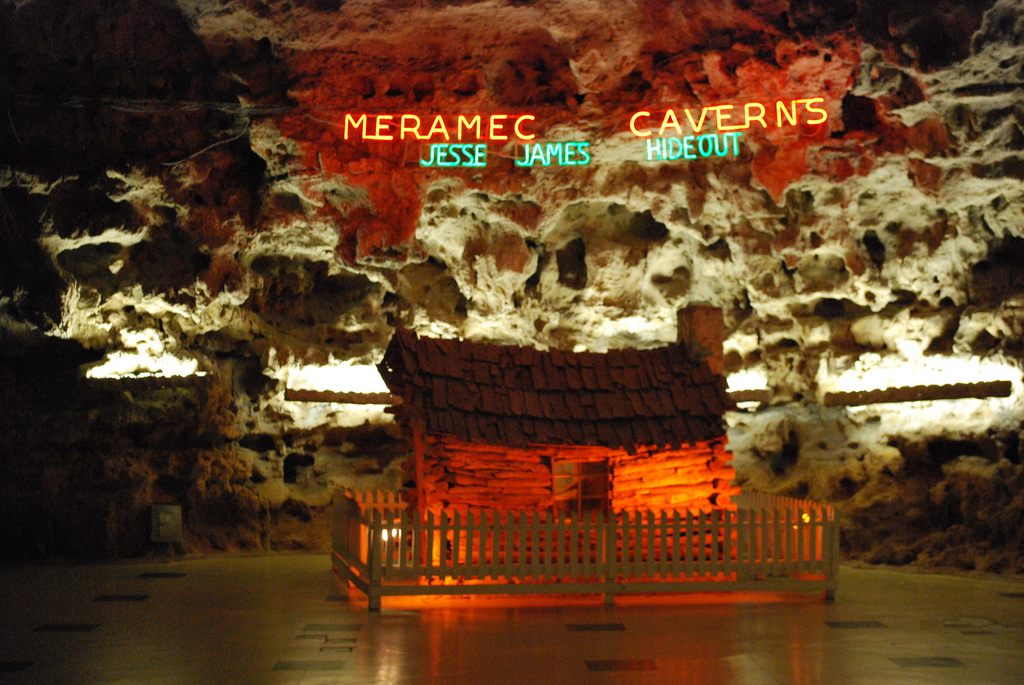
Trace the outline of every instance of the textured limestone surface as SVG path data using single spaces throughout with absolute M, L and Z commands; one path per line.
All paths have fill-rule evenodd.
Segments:
M 1024 8 L 1018 0 L 922 3 L 909 0 L 752 0 L 673 2 L 666 0 L 217 0 L 110 1 L 1 0 L 0 9 L 0 511 L 3 555 L 136 555 L 148 553 L 148 506 L 157 502 L 184 507 L 184 551 L 324 547 L 327 502 L 338 487 L 398 487 L 409 443 L 381 407 L 287 401 L 285 389 L 378 389 L 365 375 L 399 322 L 423 334 L 569 350 L 654 347 L 675 340 L 676 311 L 690 303 L 712 303 L 726 313 L 725 365 L 733 389 L 768 388 L 771 400 L 729 413 L 729 436 L 740 486 L 843 503 L 843 552 L 870 561 L 1024 571 L 1021 360 L 1024 341 Z M 344 139 L 344 114 L 530 113 L 540 140 L 590 142 L 590 165 L 518 168 L 514 142 L 490 141 L 487 168 L 423 169 L 424 143 Z M 821 97 L 825 124 L 746 129 L 735 156 L 648 163 L 628 124 L 632 112 Z M 828 392 L 991 380 L 1011 380 L 1011 397 L 826 408 Z

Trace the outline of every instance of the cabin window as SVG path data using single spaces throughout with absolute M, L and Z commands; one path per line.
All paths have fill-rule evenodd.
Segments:
M 554 459 L 552 463 L 553 489 L 556 512 L 566 516 L 574 514 L 581 515 L 593 512 L 604 513 L 607 509 L 609 493 L 609 465 L 607 459 L 586 461 L 562 460 Z

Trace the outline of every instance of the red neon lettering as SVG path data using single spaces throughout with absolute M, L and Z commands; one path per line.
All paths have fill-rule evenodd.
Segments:
M 666 112 L 659 130 L 659 136 L 664 136 L 666 129 L 670 127 L 674 128 L 680 137 L 682 134 L 682 129 L 675 114 L 674 110 L 668 109 Z
M 726 123 L 731 117 L 727 110 L 732 110 L 734 105 L 720 105 L 709 108 L 715 111 L 716 119 L 716 126 L 718 131 L 729 131 L 742 130 L 749 127 L 749 122 L 744 122 L 744 124 L 728 125 Z
M 344 120 L 344 139 L 349 140 L 349 125 L 359 128 L 361 138 L 365 138 L 366 136 L 367 115 L 363 114 L 356 118 L 353 115 L 346 113 Z
M 377 115 L 374 127 L 375 131 L 373 135 L 365 135 L 365 139 L 378 140 L 393 140 L 394 136 L 387 132 L 392 124 L 393 115 L 381 114 L 383 115 Z
M 536 134 L 524 134 L 520 128 L 522 122 L 526 120 L 535 121 L 535 116 L 531 115 L 521 115 L 514 121 L 514 132 L 517 138 L 521 140 L 531 140 L 536 138 Z
M 652 135 L 651 131 L 646 129 L 642 130 L 639 130 L 636 125 L 637 120 L 641 117 L 650 117 L 651 113 L 647 111 L 638 111 L 631 116 L 629 125 L 633 134 L 639 137 L 648 137 Z
M 756 102 L 749 102 L 744 104 L 744 116 L 747 126 L 750 127 L 752 121 L 758 121 L 763 128 L 768 128 L 764 118 L 766 111 L 765 107 L 763 104 Z M 758 114 L 754 115 L 751 114 L 751 110 L 756 108 L 758 110 Z
M 505 125 L 504 120 L 508 118 L 509 115 L 501 114 L 490 115 L 488 131 L 490 140 L 508 140 L 508 136 L 501 132 Z
M 695 116 L 697 108 L 682 108 L 692 133 L 699 134 L 704 128 L 709 112 L 713 113 L 717 130 L 721 132 L 737 131 L 748 129 L 756 122 L 763 128 L 769 128 L 767 111 L 770 106 L 756 101 L 750 101 L 740 104 L 726 104 L 700 107 L 699 116 Z M 800 125 L 800 106 L 804 107 L 809 117 L 805 123 L 809 125 L 818 125 L 828 121 L 829 113 L 821 104 L 825 102 L 825 97 L 813 97 L 790 100 L 779 100 L 774 103 L 776 127 Z M 651 112 L 642 110 L 632 114 L 629 120 L 629 129 L 636 137 L 645 138 L 654 135 L 644 119 L 651 116 Z M 665 136 L 666 132 L 679 136 L 684 134 L 677 115 L 677 110 L 666 109 L 658 131 L 658 136 Z M 742 107 L 742 116 L 738 113 Z
M 695 122 L 690 109 L 683 109 L 694 133 L 700 133 L 703 127 L 708 108 L 705 107 L 701 109 L 700 119 Z
M 432 138 L 437 133 L 444 137 L 445 141 L 450 141 L 450 137 L 444 120 L 442 115 L 438 114 L 435 117 L 427 134 L 426 138 Z
M 783 127 L 783 117 L 788 121 L 788 125 L 796 126 L 798 119 L 796 108 L 797 103 L 794 100 L 790 105 L 791 109 L 787 109 L 786 104 L 782 101 L 778 101 L 776 104 L 776 117 L 777 127 Z
M 344 140 L 348 140 L 354 135 L 364 140 L 405 140 L 409 138 L 420 140 L 442 139 L 449 142 L 453 139 L 445 115 L 437 114 L 432 116 L 428 130 L 424 133 L 425 120 L 415 113 L 401 113 L 372 115 L 345 113 L 343 121 Z M 454 130 L 458 141 L 468 138 L 479 140 L 488 139 L 502 141 L 510 139 L 509 131 L 510 127 L 516 138 L 523 141 L 533 140 L 538 136 L 530 130 L 530 124 L 536 121 L 536 116 L 531 114 L 512 115 L 508 114 L 490 114 L 486 120 L 479 114 L 471 115 L 457 114 Z
M 806 124 L 815 125 L 823 123 L 828 119 L 828 114 L 826 110 L 822 108 L 813 106 L 813 103 L 820 102 L 824 102 L 824 98 L 820 97 L 814 97 L 801 100 L 805 105 L 808 112 L 820 114 L 820 118 L 815 120 L 808 120 Z
M 413 134 L 417 139 L 421 139 L 422 137 L 419 131 L 420 123 L 421 125 L 420 117 L 414 114 L 402 114 L 400 118 L 400 139 L 404 140 L 407 132 Z M 407 125 L 406 121 L 415 122 L 412 126 Z
M 474 139 L 481 139 L 481 115 L 475 115 L 471 118 L 467 119 L 464 115 L 460 114 L 457 118 L 457 140 L 463 140 L 463 130 L 465 129 L 470 130 L 475 129 Z

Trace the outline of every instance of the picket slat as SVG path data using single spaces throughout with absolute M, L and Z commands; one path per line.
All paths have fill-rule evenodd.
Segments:
M 530 570 L 527 575 L 537 579 L 539 575 L 538 570 L 542 567 L 539 553 L 540 543 L 540 517 L 539 512 L 535 511 L 531 513 L 531 525 L 528 566 Z
M 644 575 L 653 576 L 657 569 L 656 566 L 655 549 L 656 517 L 655 512 L 649 511 L 643 513 L 646 520 L 645 532 L 647 537 L 646 542 L 646 555 L 644 566 Z
M 804 515 L 802 511 L 797 511 L 797 565 L 795 570 L 799 573 L 804 572 L 804 556 L 806 548 L 804 544 L 804 533 L 806 530 L 806 526 L 804 523 Z
M 685 537 L 685 541 L 683 545 L 686 574 L 692 576 L 696 571 L 693 561 L 694 531 L 695 528 L 692 510 L 687 510 L 686 514 Z
M 503 560 L 503 532 L 504 527 L 511 519 L 511 514 L 503 514 L 500 512 L 492 512 L 490 518 L 490 530 L 489 534 L 491 542 L 491 554 L 490 558 L 491 562 L 490 566 L 493 578 L 502 575 L 509 576 L 510 570 L 507 565 Z
M 785 512 L 783 528 L 784 532 L 784 556 L 785 562 L 782 571 L 784 573 L 792 573 L 795 567 L 795 551 L 796 547 L 795 532 L 796 525 L 793 521 L 792 510 L 786 508 Z
M 544 560 L 544 575 L 549 580 L 555 577 L 555 563 L 553 545 L 553 513 L 549 510 L 545 512 L 543 528 L 542 543 L 542 552 Z
M 671 515 L 671 529 L 670 536 L 671 546 L 670 566 L 672 574 L 678 574 L 682 569 L 680 562 L 680 547 L 682 543 L 681 537 L 682 533 L 680 529 L 680 511 L 674 510 Z
M 774 528 L 777 539 L 777 547 L 775 551 L 776 558 L 773 571 L 773 575 L 779 576 L 785 572 L 788 558 L 787 549 L 787 535 L 785 518 L 787 512 L 779 509 L 774 509 Z
M 552 551 L 553 575 L 559 578 L 563 576 L 565 572 L 563 553 L 562 547 L 563 541 L 562 535 L 563 529 L 562 520 L 561 516 L 553 516 L 552 539 L 549 545 Z
M 418 578 L 423 575 L 422 571 L 423 567 L 423 532 L 421 528 L 419 519 L 413 512 L 409 512 L 409 525 L 412 529 L 411 535 L 412 547 L 412 573 L 413 577 Z
M 667 512 L 663 511 L 659 513 L 652 513 L 656 520 L 657 533 L 656 542 L 657 553 L 658 557 L 657 562 L 657 573 L 662 578 L 666 578 L 668 571 L 668 563 L 667 544 L 669 532 Z
M 821 535 L 824 532 L 821 518 L 824 514 L 823 510 L 815 508 L 811 508 L 811 515 L 809 539 L 811 547 L 810 556 L 813 562 L 807 569 L 807 573 L 820 573 L 823 566 L 823 554 L 824 550 Z
M 451 554 L 449 558 L 450 568 L 450 573 L 459 566 L 460 542 L 458 532 L 461 527 L 461 516 L 460 511 L 455 510 L 449 521 L 451 529 L 451 541 L 449 549 Z
M 426 547 L 424 557 L 424 564 L 428 579 L 436 574 L 436 570 L 434 562 L 435 537 L 436 531 L 434 513 L 429 510 L 426 515 L 426 536 L 425 534 Z
M 721 541 L 719 516 L 717 512 L 710 512 L 709 516 L 711 520 L 710 546 L 711 564 L 710 572 L 715 576 L 724 572 L 722 561 L 720 547 Z
M 449 518 L 447 511 L 441 511 L 439 518 L 438 555 L 438 575 L 443 579 L 447 574 L 446 570 L 448 558 L 448 540 Z
M 586 517 L 581 513 L 574 513 L 570 518 L 570 531 L 568 543 L 570 568 L 569 573 L 570 578 L 579 578 L 582 574 L 582 565 L 584 554 L 582 540 L 582 535 L 583 523 Z
M 410 539 L 407 538 L 406 519 L 407 512 L 401 511 L 396 512 L 398 520 L 398 538 L 397 542 L 398 546 L 398 574 L 403 577 L 406 576 L 406 565 L 408 560 L 406 553 L 406 542 Z
M 493 558 L 490 552 L 489 546 L 491 537 L 491 531 L 493 527 L 489 511 L 479 510 L 476 513 L 476 525 L 477 531 L 475 544 L 477 559 L 476 567 L 478 575 L 494 574 L 494 568 L 492 564 Z
M 724 511 L 722 514 L 723 536 L 721 545 L 722 573 L 727 576 L 731 576 L 735 570 L 735 565 L 733 555 L 732 520 L 733 511 Z
M 506 513 L 503 517 L 504 523 L 501 523 L 502 519 L 502 515 L 498 516 L 500 526 L 496 523 L 495 534 L 495 547 L 494 551 L 495 567 L 508 577 L 513 573 L 513 567 L 507 562 L 502 561 L 502 558 L 505 554 L 501 545 L 507 545 L 504 549 L 513 548 L 514 550 L 515 538 L 513 528 L 514 515 L 511 513 Z M 503 530 L 501 537 L 497 536 L 499 527 Z
M 492 552 L 494 543 L 493 538 L 494 522 L 492 516 L 493 512 L 486 510 L 479 510 L 475 512 L 476 518 L 476 535 L 474 544 L 476 557 L 475 568 L 475 577 L 487 577 L 496 578 L 499 571 L 497 564 L 498 560 Z
M 760 559 L 759 541 L 759 537 L 757 533 L 757 515 L 754 509 L 749 509 L 745 511 L 748 519 L 748 525 L 746 531 L 746 535 L 748 542 L 748 553 L 749 557 L 748 564 L 750 571 L 751 578 L 756 577 L 758 571 L 757 567 Z
M 526 517 L 525 513 L 520 512 L 518 515 L 518 562 L 517 573 L 518 577 L 522 578 L 527 576 L 527 541 L 526 536 L 527 532 Z
M 480 511 L 468 510 L 465 513 L 464 536 L 456 530 L 455 534 L 463 538 L 462 553 L 464 559 L 463 572 L 467 578 L 472 577 L 485 577 L 487 570 L 486 565 L 486 556 L 482 544 L 484 537 L 484 526 L 480 518 Z
M 811 508 L 811 537 L 814 550 L 812 553 L 815 563 L 810 572 L 817 572 L 823 567 L 824 557 L 824 544 L 823 540 L 824 526 L 824 513 L 823 509 Z
M 633 573 L 637 575 L 644 575 L 643 560 L 643 512 L 638 510 L 634 512 L 635 519 L 634 520 L 632 548 L 633 552 Z

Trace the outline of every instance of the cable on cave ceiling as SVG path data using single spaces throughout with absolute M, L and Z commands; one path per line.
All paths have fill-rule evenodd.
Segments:
M 236 141 L 251 131 L 251 117 L 256 116 L 267 116 L 285 113 L 292 110 L 293 106 L 264 106 L 228 102 L 185 100 L 173 101 L 161 100 L 79 96 L 51 97 L 21 95 L 14 97 L 17 103 L 31 106 L 48 105 L 80 109 L 90 107 L 100 107 L 128 113 L 148 114 L 178 112 L 193 112 L 205 110 L 214 110 L 222 113 L 235 115 L 236 121 L 245 120 L 241 131 L 226 138 L 215 142 L 181 159 L 169 162 L 160 162 L 161 165 L 171 167 L 188 161 L 212 149 Z M 20 142 L 8 107 L 8 115 L 11 127 L 16 139 Z
M 15 103 L 29 105 L 54 105 L 73 108 L 82 108 L 99 106 L 131 113 L 195 112 L 205 109 L 210 109 L 222 112 L 241 115 L 262 116 L 285 113 L 294 109 L 293 105 L 279 105 L 271 106 L 229 102 L 186 100 L 170 101 L 164 100 L 100 97 L 72 96 L 56 97 L 24 95 L 19 95 L 14 98 Z
M 237 119 L 245 119 L 242 130 L 225 139 L 219 140 L 181 159 L 169 162 L 159 162 L 164 166 L 172 167 L 190 160 L 214 148 L 236 141 L 251 131 L 251 117 L 270 116 L 294 112 L 295 105 L 256 105 L 218 101 L 184 100 L 175 101 L 91 96 L 65 96 L 61 97 L 26 95 L 17 95 L 12 99 L 18 104 L 33 106 L 47 105 L 81 109 L 89 107 L 100 107 L 128 113 L 147 114 L 212 110 L 235 115 Z M 300 117 L 337 129 L 342 127 L 339 123 L 301 111 Z M 16 140 L 21 143 L 8 106 L 9 123 Z M 498 151 L 492 154 L 508 159 L 516 158 Z M 321 160 L 321 174 L 324 170 Z
M 182 159 L 171 162 L 161 162 L 160 164 L 164 166 L 175 166 L 188 161 L 210 150 L 222 145 L 230 143 L 241 138 L 250 131 L 250 122 L 246 121 L 242 130 L 237 134 L 229 138 L 217 141 L 197 151 Z

